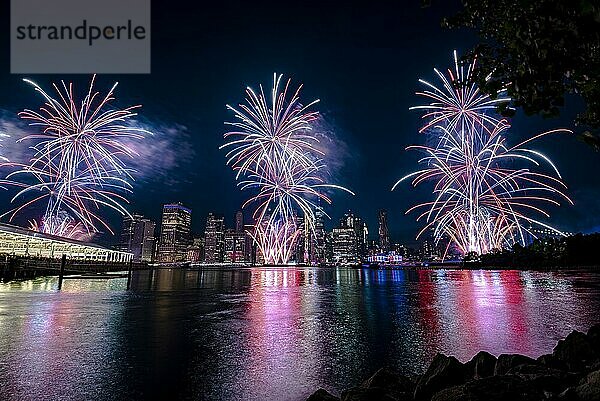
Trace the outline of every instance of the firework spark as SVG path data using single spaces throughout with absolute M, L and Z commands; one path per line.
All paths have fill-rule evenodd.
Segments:
M 503 97 L 493 100 L 483 94 L 467 79 L 475 67 L 474 63 L 467 66 L 459 65 L 455 54 L 455 71 L 448 70 L 448 78 L 438 72 L 446 92 L 422 81 L 431 90 L 417 93 L 434 100 L 431 104 L 412 108 L 425 110 L 425 123 L 420 132 L 428 132 L 434 139 L 435 146 L 410 146 L 406 149 L 419 151 L 425 154 L 419 161 L 423 168 L 409 174 L 397 181 L 392 190 L 405 180 L 411 179 L 414 187 L 427 181 L 434 182 L 434 200 L 414 206 L 407 211 L 423 210 L 416 220 L 425 220 L 426 224 L 416 237 L 431 230 L 437 243 L 445 237 L 463 253 L 475 252 L 480 254 L 510 246 L 516 242 L 525 244 L 532 226 L 542 226 L 562 235 L 560 231 L 544 223 L 538 216 L 549 217 L 544 207 L 548 205 L 560 205 L 559 198 L 573 204 L 566 194 L 566 187 L 557 168 L 551 160 L 540 152 L 523 146 L 537 138 L 559 132 L 571 133 L 570 129 L 560 129 L 544 132 L 513 146 L 507 144 L 506 132 L 511 127 L 506 120 L 498 118 L 493 114 L 494 105 L 510 100 Z M 543 165 L 549 166 L 550 174 L 537 170 Z
M 274 74 L 270 96 L 266 96 L 262 86 L 258 93 L 250 88 L 246 89 L 246 102 L 237 108 L 226 105 L 234 114 L 236 121 L 224 123 L 236 129 L 224 134 L 226 141 L 220 148 L 228 148 L 227 164 L 232 166 L 242 190 L 257 190 L 257 194 L 246 201 L 244 207 L 252 204 L 256 205 L 254 212 L 255 226 L 252 235 L 266 262 L 272 264 L 287 264 L 291 257 L 299 232 L 296 211 L 300 211 L 304 217 L 306 229 L 314 233 L 315 227 L 315 210 L 320 209 L 319 200 L 328 204 L 332 201 L 323 191 L 328 188 L 339 189 L 352 193 L 344 187 L 326 183 L 323 177 L 327 167 L 323 160 L 325 152 L 318 147 L 319 141 L 313 130 L 319 112 L 309 110 L 318 100 L 302 105 L 300 99 L 301 84 L 294 92 L 290 90 L 290 80 L 283 84 L 281 75 Z M 290 98 L 287 93 L 293 93 Z
M 99 215 L 100 207 L 107 207 L 123 214 L 129 214 L 123 205 L 127 201 L 123 194 L 130 193 L 133 170 L 127 167 L 126 160 L 136 156 L 135 151 L 129 146 L 131 139 L 143 139 L 149 132 L 129 124 L 140 106 L 133 106 L 122 109 L 111 109 L 110 104 L 114 99 L 115 83 L 105 96 L 94 90 L 95 75 L 93 76 L 87 92 L 79 104 L 76 99 L 72 83 L 53 84 L 57 98 L 52 97 L 33 81 L 25 79 L 46 100 L 38 111 L 27 109 L 18 115 L 40 131 L 21 138 L 18 142 L 31 141 L 33 154 L 28 163 L 4 163 L 15 168 L 2 182 L 20 189 L 10 202 L 23 198 L 34 197 L 3 215 L 9 215 L 11 220 L 26 207 L 42 202 L 46 203 L 46 209 L 40 223 L 35 223 L 31 226 L 45 233 L 69 237 L 79 236 L 82 227 L 89 236 L 100 231 L 100 226 L 112 231 Z
M 448 68 L 446 76 L 436 68 L 433 69 L 443 85 L 441 89 L 424 80 L 419 79 L 420 83 L 424 85 L 426 89 L 415 94 L 426 98 L 431 102 L 425 105 L 413 106 L 408 110 L 425 110 L 422 118 L 426 122 L 418 132 L 422 133 L 437 125 L 442 124 L 449 129 L 457 129 L 464 130 L 471 126 L 477 126 L 484 129 L 503 123 L 501 119 L 496 118 L 493 112 L 499 104 L 510 102 L 510 98 L 504 96 L 504 91 L 499 91 L 495 100 L 486 94 L 482 94 L 472 79 L 477 62 L 476 58 L 471 64 L 466 65 L 458 60 L 457 52 L 454 50 L 454 70 Z

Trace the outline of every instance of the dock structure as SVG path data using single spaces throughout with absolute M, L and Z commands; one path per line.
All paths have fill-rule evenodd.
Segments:
M 0 224 L 0 255 L 50 259 L 60 259 L 64 254 L 69 260 L 117 263 L 129 263 L 133 257 L 132 253 L 124 252 L 110 249 L 96 244 L 55 236 L 25 229 L 20 227 L 4 224 Z
M 43 275 L 59 275 L 61 285 L 62 278 L 71 275 L 100 277 L 110 272 L 129 271 L 128 279 L 131 275 L 131 270 L 148 269 L 147 263 L 133 263 L 133 253 L 125 252 L 111 249 L 95 244 L 46 234 L 7 224 L 0 224 L 0 278 L 4 280 L 32 278 Z M 111 275 L 105 277 L 117 277 Z

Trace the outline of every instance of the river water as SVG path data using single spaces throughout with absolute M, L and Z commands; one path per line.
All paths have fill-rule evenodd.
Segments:
M 405 373 L 423 371 L 436 352 L 451 354 L 466 362 L 479 350 L 499 353 L 521 353 L 534 357 L 551 352 L 556 341 L 575 329 L 583 330 L 600 321 L 600 273 L 588 272 L 473 271 L 451 270 L 385 270 L 288 268 L 254 268 L 197 271 L 159 270 L 134 274 L 131 291 L 126 291 L 126 280 L 67 280 L 58 293 L 56 277 L 0 284 L 0 400 L 9 400 L 273 400 L 303 400 L 320 386 L 336 393 L 365 379 L 378 367 L 386 365 Z

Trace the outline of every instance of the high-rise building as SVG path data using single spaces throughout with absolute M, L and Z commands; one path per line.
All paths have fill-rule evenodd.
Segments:
M 359 218 L 359 223 L 358 227 L 361 227 L 358 231 L 358 235 L 359 243 L 358 247 L 359 249 L 359 256 L 362 257 L 368 255 L 368 239 L 369 233 L 367 224 L 363 220 Z
M 358 255 L 356 235 L 354 228 L 350 227 L 338 227 L 333 229 L 332 236 L 333 262 L 337 264 L 353 264 L 358 262 Z
M 252 237 L 249 233 L 253 232 L 254 228 L 254 224 L 244 224 L 243 230 L 245 234 L 246 242 L 246 255 L 245 257 L 248 263 L 254 264 L 257 263 L 257 245 Z
M 205 257 L 204 254 L 204 237 L 195 237 L 193 240 L 192 245 L 189 246 L 187 252 L 187 261 L 194 263 L 203 262 Z
M 120 251 L 129 252 L 133 254 L 133 261 L 138 262 L 142 261 L 147 262 L 152 262 L 153 260 L 155 245 L 155 223 L 141 215 L 136 214 L 129 216 L 125 216 L 123 220 L 120 245 Z
M 356 246 L 359 257 L 366 255 L 368 250 L 368 228 L 366 224 L 360 217 L 356 216 L 353 212 L 349 211 L 350 212 L 345 213 L 340 223 L 340 227 L 346 227 L 355 229 Z
M 306 264 L 308 261 L 308 251 L 310 239 L 310 232 L 306 228 L 305 224 L 305 220 L 303 216 L 299 216 L 295 210 L 294 212 L 295 217 L 297 233 L 295 247 L 293 255 L 293 259 L 299 264 Z
M 206 220 L 205 237 L 205 263 L 221 263 L 224 259 L 224 217 L 211 213 L 209 213 Z
M 390 250 L 390 244 L 388 227 L 387 216 L 387 211 L 382 209 L 378 211 L 379 234 L 379 246 L 381 252 L 386 252 Z
M 243 213 L 240 209 L 240 211 L 236 212 L 235 217 L 235 232 L 244 232 L 244 220 Z
M 180 203 L 173 203 L 171 204 L 164 204 L 163 209 L 160 237 L 159 241 L 157 258 L 159 262 L 168 263 L 179 262 L 183 262 L 187 260 L 187 249 L 191 242 L 191 216 L 192 210 L 184 206 Z
M 247 241 L 246 234 L 242 231 L 238 231 L 229 229 L 225 231 L 224 240 L 224 256 L 223 261 L 226 263 L 244 263 L 248 262 L 247 255 Z
M 326 232 L 325 235 L 324 255 L 324 259 L 325 263 L 330 264 L 334 263 L 333 242 L 333 232 Z
M 368 247 L 368 241 L 369 231 L 366 223 L 352 212 L 347 212 L 342 218 L 338 227 L 333 229 L 331 237 L 333 256 L 333 263 L 352 264 L 360 262 L 362 258 L 367 255 Z
M 326 253 L 325 249 L 326 245 L 326 233 L 324 223 L 324 211 L 320 208 L 315 209 L 315 228 L 314 239 L 312 242 L 311 257 L 311 261 L 315 264 L 320 264 L 326 262 Z
M 365 254 L 366 256 L 368 231 L 366 224 L 360 217 L 356 216 L 351 212 L 347 212 L 340 221 L 339 227 L 333 229 L 332 235 L 333 245 L 333 260 L 335 263 L 348 264 L 358 263 Z

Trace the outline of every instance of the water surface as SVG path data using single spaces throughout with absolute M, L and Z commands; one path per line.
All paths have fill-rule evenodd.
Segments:
M 380 366 L 387 365 L 405 373 L 422 371 L 437 351 L 454 355 L 464 362 L 481 349 L 494 353 L 522 353 L 534 357 L 550 352 L 557 341 L 574 329 L 584 330 L 600 320 L 600 274 L 591 272 L 554 272 L 423 270 L 291 269 L 259 268 L 197 271 L 159 270 L 134 274 L 131 291 L 125 291 L 125 280 L 67 280 L 58 293 L 56 277 L 0 284 L 0 400 L 88 400 L 175 399 L 204 400 L 303 400 L 319 386 L 336 393 L 361 381 Z

